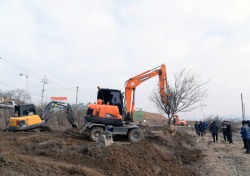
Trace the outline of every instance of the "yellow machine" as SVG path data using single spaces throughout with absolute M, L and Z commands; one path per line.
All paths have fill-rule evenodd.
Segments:
M 7 130 L 10 131 L 24 131 L 34 129 L 39 129 L 44 130 L 49 128 L 45 126 L 45 125 L 48 120 L 49 120 L 51 111 L 54 107 L 61 108 L 65 109 L 65 112 L 66 116 L 71 124 L 72 124 L 73 128 L 77 127 L 78 129 L 78 124 L 75 119 L 73 113 L 71 106 L 62 102 L 51 101 L 44 109 L 42 119 L 40 116 L 36 114 L 36 110 L 34 105 L 33 104 L 15 105 L 15 117 L 11 117 L 9 120 L 9 124 Z
M 36 110 L 34 105 L 32 104 L 26 104 L 24 105 L 16 105 L 15 108 L 15 117 L 11 117 L 9 120 L 9 123 L 8 130 L 11 131 L 29 130 L 31 129 L 38 128 L 42 127 L 44 123 L 43 122 L 41 118 L 36 114 Z

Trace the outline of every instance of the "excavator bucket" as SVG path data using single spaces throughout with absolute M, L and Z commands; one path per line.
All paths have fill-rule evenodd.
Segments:
M 99 140 L 96 141 L 96 145 L 100 147 L 106 147 L 112 145 L 114 143 L 113 140 L 112 133 L 108 132 L 106 132 L 106 134 L 101 135 Z
M 111 125 L 107 125 L 105 130 L 105 134 L 102 134 L 98 140 L 96 142 L 97 146 L 101 146 L 106 147 L 112 145 L 114 143 L 113 138 L 113 126 Z

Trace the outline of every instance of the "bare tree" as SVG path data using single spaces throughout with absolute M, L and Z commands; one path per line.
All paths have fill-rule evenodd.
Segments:
M 21 89 L 14 89 L 16 90 L 12 89 L 14 90 L 10 90 L 4 91 L 0 90 L 0 98 L 10 98 L 15 101 L 19 104 L 21 104 L 25 102 L 24 100 L 27 99 L 27 100 L 31 100 L 31 96 L 28 92 L 26 95 L 25 90 Z
M 219 126 L 217 127 L 221 127 L 223 123 L 223 118 L 217 115 L 213 116 L 214 115 L 211 115 L 207 117 L 203 120 L 206 121 L 210 126 L 212 122 L 214 122 Z
M 150 96 L 150 99 L 155 105 L 158 109 L 160 113 L 164 114 L 168 114 L 169 119 L 168 123 L 171 124 L 170 123 L 173 118 L 173 116 L 179 112 L 189 112 L 201 106 L 205 105 L 200 103 L 207 97 L 207 88 L 204 86 L 209 82 L 207 81 L 203 82 L 199 79 L 199 75 L 196 74 L 191 72 L 191 71 L 184 68 L 179 72 L 177 72 L 174 76 L 174 83 L 169 85 L 169 98 L 168 96 L 169 104 L 167 105 L 163 104 L 161 100 L 161 97 L 159 93 L 159 88 L 153 90 Z

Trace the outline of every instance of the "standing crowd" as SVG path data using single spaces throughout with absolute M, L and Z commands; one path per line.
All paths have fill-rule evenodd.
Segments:
M 223 121 L 223 123 L 219 131 L 219 127 L 217 126 L 215 121 L 211 121 L 211 123 L 209 127 L 209 130 L 212 136 L 213 140 L 213 142 L 218 142 L 218 133 L 220 130 L 223 134 L 224 141 L 229 143 L 232 144 L 233 144 L 232 135 L 232 126 L 231 126 L 229 121 Z M 245 150 L 246 148 L 246 153 L 249 154 L 250 152 L 250 121 L 248 120 L 243 120 L 242 122 L 242 126 L 240 130 L 240 133 L 243 140 L 244 148 Z M 194 126 L 196 131 L 197 136 L 201 136 L 205 135 L 207 130 L 208 126 L 207 122 L 202 122 L 201 120 L 198 124 L 197 120 Z
M 196 120 L 195 127 L 196 133 L 198 136 L 202 136 L 206 134 L 208 124 L 206 123 L 208 122 L 203 121 L 205 122 L 200 121 L 199 124 Z
M 232 128 L 229 122 L 230 121 L 224 121 L 222 126 L 221 129 L 221 130 L 223 133 L 224 140 L 229 142 L 229 143 L 233 144 L 232 137 Z M 202 122 L 201 120 L 198 124 L 198 122 L 195 123 L 195 127 L 196 133 L 198 136 L 202 136 L 206 134 L 206 129 L 207 131 L 208 126 L 207 122 Z M 211 121 L 211 123 L 209 129 L 210 133 L 212 134 L 213 140 L 214 142 L 218 142 L 218 134 L 219 130 L 218 126 L 217 126 L 215 121 Z

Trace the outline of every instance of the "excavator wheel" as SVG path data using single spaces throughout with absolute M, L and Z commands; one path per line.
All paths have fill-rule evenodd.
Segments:
M 140 129 L 136 128 L 131 130 L 130 129 L 128 136 L 129 140 L 134 143 L 138 143 L 142 141 L 143 139 L 143 133 Z
M 90 131 L 90 139 L 95 142 L 100 139 L 101 135 L 104 134 L 105 134 L 105 132 L 103 128 L 101 127 L 93 127 Z

